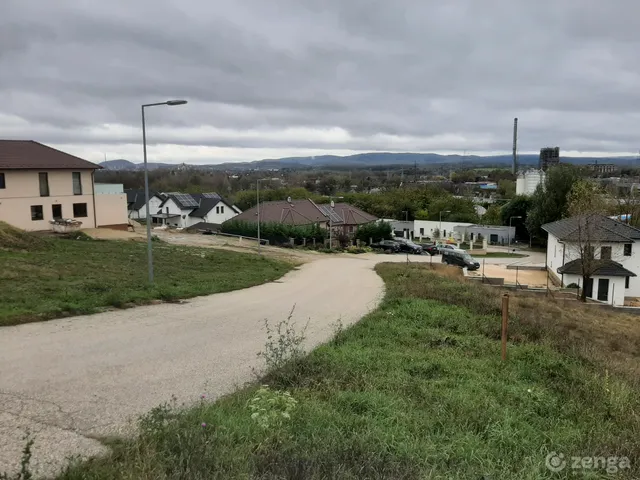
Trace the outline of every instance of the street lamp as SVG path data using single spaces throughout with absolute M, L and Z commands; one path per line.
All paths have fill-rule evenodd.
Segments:
M 511 216 L 509 220 L 509 224 L 508 241 L 508 247 L 510 247 L 511 241 L 511 227 L 512 219 L 520 219 L 523 217 L 521 216 Z
M 151 233 L 151 224 L 149 202 L 149 189 L 148 170 L 147 159 L 146 136 L 145 113 L 145 107 L 160 106 L 160 105 L 175 106 L 187 104 L 187 100 L 168 100 L 170 101 L 141 105 L 142 121 L 143 149 L 144 159 L 144 176 L 145 192 L 146 214 L 147 247 L 148 253 L 148 275 L 149 283 L 153 284 L 154 279 L 153 266 L 153 259 Z
M 450 213 L 449 209 L 444 211 L 440 211 L 439 214 L 439 228 L 440 238 L 442 238 L 442 214 L 445 213 Z
M 257 179 L 256 182 L 257 214 L 257 229 L 258 249 L 258 253 L 261 254 L 261 250 L 260 229 L 260 208 L 259 187 L 260 181 L 270 180 L 266 178 L 261 178 L 263 179 Z

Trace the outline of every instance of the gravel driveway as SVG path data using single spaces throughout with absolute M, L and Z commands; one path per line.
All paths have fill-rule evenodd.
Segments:
M 0 472 L 17 468 L 26 429 L 35 435 L 34 464 L 40 474 L 51 474 L 62 465 L 66 457 L 79 454 L 92 455 L 104 451 L 104 446 L 90 437 L 125 433 L 131 426 L 130 420 L 176 395 L 179 402 L 194 402 L 205 392 L 210 399 L 229 392 L 251 378 L 252 367 L 261 367 L 256 355 L 265 344 L 264 319 L 276 323 L 286 318 L 295 304 L 294 319 L 301 327 L 308 322 L 307 335 L 309 347 L 327 340 L 332 335 L 335 323 L 339 319 L 347 326 L 377 306 L 383 292 L 383 282 L 372 269 L 379 259 L 328 257 L 303 265 L 276 282 L 238 291 L 197 298 L 178 304 L 161 304 L 0 329 Z

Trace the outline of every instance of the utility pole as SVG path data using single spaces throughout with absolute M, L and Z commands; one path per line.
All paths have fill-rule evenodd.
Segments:
M 512 174 L 516 175 L 517 171 L 517 137 L 518 121 L 518 117 L 514 118 L 513 135 L 513 150 L 512 155 L 513 153 L 512 166 Z

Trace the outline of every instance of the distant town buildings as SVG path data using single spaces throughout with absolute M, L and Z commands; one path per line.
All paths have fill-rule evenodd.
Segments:
M 533 195 L 538 185 L 543 184 L 546 177 L 545 171 L 532 169 L 518 175 L 516 182 L 516 195 Z
M 539 169 L 546 172 L 548 168 L 556 165 L 560 163 L 560 156 L 559 147 L 548 147 L 540 149 L 539 164 Z
M 600 164 L 596 162 L 593 164 L 587 164 L 587 168 L 591 170 L 595 173 L 599 175 L 613 174 L 617 172 L 617 165 L 609 163 L 604 164 Z

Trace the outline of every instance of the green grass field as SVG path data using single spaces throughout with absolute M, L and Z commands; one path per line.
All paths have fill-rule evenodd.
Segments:
M 168 301 L 248 287 L 277 279 L 294 267 L 289 264 L 252 255 L 227 251 L 174 246 L 154 241 L 155 285 L 150 287 L 147 280 L 146 244 L 132 241 L 113 241 L 91 240 L 80 234 L 81 240 L 41 238 L 25 234 L 4 238 L 1 234 L 0 251 L 0 289 L 3 293 L 0 305 L 0 325 L 10 325 L 71 315 L 94 313 L 106 307 L 124 307 L 148 303 L 157 300 Z
M 388 286 L 384 304 L 352 328 L 339 332 L 333 341 L 267 375 L 261 382 L 274 391 L 287 391 L 298 402 L 295 409 L 284 409 L 281 395 L 274 394 L 266 412 L 290 412 L 290 419 L 279 417 L 264 428 L 251 418 L 250 402 L 258 387 L 250 387 L 212 403 L 202 402 L 187 410 L 165 406 L 154 410 L 142 420 L 139 438 L 115 442 L 112 456 L 74 465 L 58 480 L 119 479 L 456 479 L 637 478 L 640 471 L 640 391 L 638 373 L 640 331 L 636 317 L 590 314 L 582 305 L 565 306 L 534 298 L 512 298 L 508 362 L 500 361 L 500 291 L 460 281 L 459 272 L 434 273 L 428 266 L 387 264 L 376 267 Z M 572 470 L 570 456 L 617 456 L 611 467 L 617 470 L 609 477 L 604 469 Z M 552 452 L 562 453 L 570 463 L 561 473 L 553 473 L 545 467 L 545 457 Z M 630 457 L 630 469 L 623 458 Z

